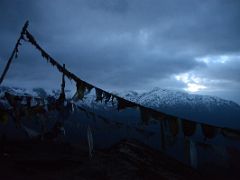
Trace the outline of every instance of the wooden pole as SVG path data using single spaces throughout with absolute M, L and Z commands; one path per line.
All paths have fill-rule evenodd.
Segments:
M 62 93 L 64 93 L 65 85 L 65 74 L 63 72 L 62 77 L 62 82 L 61 89 Z M 65 64 L 63 64 L 63 68 L 65 71 Z
M 20 44 L 21 39 L 23 38 L 29 24 L 29 23 L 27 20 L 23 27 L 19 38 L 18 39 L 14 49 L 13 50 L 11 55 L 10 58 L 9 58 L 4 70 L 1 76 L 0 81 L 0 85 L 1 85 L 4 79 L 4 76 L 5 78 L 7 72 L 14 57 L 18 51 L 18 47 Z
M 62 79 L 61 90 L 60 99 L 64 100 L 63 101 L 63 103 L 66 97 L 65 96 L 65 75 L 66 74 L 62 73 Z M 65 70 L 65 64 L 63 64 L 63 70 Z

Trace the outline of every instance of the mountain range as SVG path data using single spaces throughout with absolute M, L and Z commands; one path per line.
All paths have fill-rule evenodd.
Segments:
M 117 92 L 113 93 L 128 100 L 135 102 L 144 106 L 152 108 L 156 110 L 183 118 L 190 119 L 199 122 L 203 122 L 216 125 L 240 129 L 240 105 L 232 101 L 226 100 L 216 97 L 204 95 L 190 94 L 185 92 L 165 89 L 159 88 L 155 88 L 151 90 L 141 93 L 134 91 Z M 5 87 L 1 86 L 0 89 L 0 96 L 2 96 L 4 92 L 8 92 L 19 95 L 28 95 L 39 96 L 43 97 L 49 95 L 58 96 L 59 92 L 58 90 L 54 90 L 50 93 L 41 88 L 36 88 L 31 90 L 27 90 L 23 88 L 15 88 Z M 89 94 L 85 96 L 84 100 L 79 102 L 79 104 L 90 107 L 94 104 L 97 109 L 103 106 L 107 108 L 111 106 L 106 106 L 104 103 L 95 102 L 95 92 L 93 89 Z M 67 91 L 69 95 L 72 92 Z
M 144 106 L 148 107 L 170 114 L 189 119 L 195 120 L 200 122 L 204 122 L 212 124 L 217 124 L 223 126 L 229 126 L 233 127 L 237 126 L 240 127 L 240 105 L 232 101 L 222 99 L 217 97 L 204 95 L 190 94 L 185 92 L 179 91 L 170 90 L 159 88 L 155 88 L 147 92 L 139 93 L 132 91 L 126 92 L 119 95 L 127 99 L 140 104 Z

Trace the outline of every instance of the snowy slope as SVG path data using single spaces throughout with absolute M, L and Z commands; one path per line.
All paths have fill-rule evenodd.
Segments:
M 217 97 L 201 95 L 191 94 L 185 93 L 187 92 L 176 91 L 158 88 L 155 88 L 151 90 L 143 93 L 138 93 L 134 91 L 121 92 L 116 94 L 124 98 L 142 105 L 148 107 L 170 114 L 185 118 L 191 119 L 202 122 L 209 122 L 213 124 L 225 125 L 227 122 L 231 126 L 234 124 L 240 127 L 240 106 L 236 103 L 232 101 L 225 100 Z M 85 96 L 83 100 L 78 101 L 78 105 L 79 104 L 86 107 L 103 110 L 110 110 L 116 108 L 117 101 L 114 101 L 114 107 L 111 102 L 107 103 L 102 102 L 96 102 L 95 92 L 94 88 L 90 93 Z M 49 95 L 49 93 L 44 93 L 42 89 L 28 90 L 22 88 L 18 88 L 0 87 L 0 96 L 2 96 L 5 91 L 15 94 L 20 95 L 33 95 L 31 96 Z M 52 91 L 51 95 L 58 96 L 59 91 Z
M 120 96 L 124 97 L 129 100 L 136 102 L 147 107 L 150 107 L 157 110 L 174 115 L 185 118 L 187 118 L 202 122 L 209 122 L 212 124 L 227 125 L 231 126 L 236 125 L 240 128 L 240 106 L 236 103 L 232 101 L 226 100 L 216 97 L 203 95 L 189 94 L 185 92 L 163 89 L 159 88 L 155 88 L 151 90 L 143 93 L 139 93 L 131 91 L 119 94 Z
M 156 109 L 166 108 L 173 107 L 181 106 L 188 107 L 191 109 L 195 109 L 201 107 L 209 110 L 210 111 L 214 108 L 219 107 L 223 108 L 226 107 L 230 107 L 234 109 L 239 109 L 240 107 L 238 104 L 232 101 L 226 100 L 216 97 L 204 95 L 189 94 L 185 92 L 179 91 L 170 90 L 159 88 L 155 88 L 151 90 L 143 93 L 139 93 L 134 91 L 129 91 L 114 93 L 115 94 L 126 99 L 140 104 L 149 107 Z M 23 88 L 0 86 L 0 97 L 4 96 L 5 91 L 15 95 L 23 95 L 27 96 L 29 95 L 35 97 L 41 97 L 51 95 L 57 98 L 59 95 L 60 90 L 52 90 L 52 92 L 47 92 L 40 88 L 37 88 L 29 90 Z M 83 100 L 78 103 L 91 106 L 95 101 L 95 93 L 94 88 L 90 93 L 85 96 Z M 102 104 L 101 102 L 96 104 Z M 68 91 L 70 95 L 70 92 Z
M 189 94 L 185 92 L 163 89 L 159 88 L 155 88 L 151 90 L 143 93 L 132 91 L 113 93 L 119 96 L 142 105 L 148 107 L 173 115 L 183 118 L 194 120 L 200 122 L 204 122 L 224 126 L 232 127 L 237 126 L 240 128 L 240 106 L 236 103 L 232 101 L 225 100 L 217 97 L 203 95 Z M 108 104 L 97 102 L 95 100 L 95 95 L 94 90 L 84 98 L 84 100 L 78 102 L 83 106 L 101 110 L 105 109 L 106 110 L 113 107 L 111 103 L 106 103 Z M 114 104 L 116 109 L 117 101 Z
M 152 108 L 157 109 L 165 107 L 186 106 L 187 106 L 192 109 L 200 107 L 206 107 L 210 112 L 212 108 L 219 107 L 230 107 L 236 109 L 240 108 L 240 106 L 236 103 L 232 101 L 225 100 L 217 97 L 203 95 L 189 94 L 185 92 L 169 90 L 165 89 L 158 88 L 154 88 L 153 90 L 147 92 L 141 93 L 139 93 L 131 91 L 124 94 L 120 94 L 121 96 L 126 98 L 127 99 Z

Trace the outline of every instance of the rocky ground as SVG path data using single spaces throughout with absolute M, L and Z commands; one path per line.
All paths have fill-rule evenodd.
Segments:
M 110 148 L 101 150 L 96 150 L 90 160 L 87 147 L 85 144 L 80 145 L 76 145 L 36 142 L 8 142 L 1 146 L 0 169 L 0 179 L 4 180 L 7 179 L 25 179 L 23 180 L 32 179 L 45 179 L 59 179 L 57 180 L 65 179 L 69 180 L 76 179 L 145 179 L 202 179 L 203 177 L 195 170 L 161 153 L 135 141 L 127 141 L 123 140 Z

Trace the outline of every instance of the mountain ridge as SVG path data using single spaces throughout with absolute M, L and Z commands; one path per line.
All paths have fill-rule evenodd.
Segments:
M 233 101 L 227 100 L 217 97 L 205 95 L 191 94 L 184 92 L 180 91 L 170 90 L 159 88 L 153 88 L 152 90 L 141 93 L 139 93 L 132 91 L 126 92 L 118 95 L 125 98 L 129 100 L 140 104 L 144 106 L 152 108 L 159 111 L 163 112 L 180 117 L 196 120 L 196 121 L 214 124 L 218 124 L 222 126 L 229 123 L 229 126 L 234 126 L 234 122 L 240 129 L 240 105 Z
M 128 100 L 153 109 L 169 114 L 177 116 L 182 118 L 191 119 L 199 122 L 203 122 L 223 126 L 236 126 L 240 129 L 240 105 L 232 101 L 212 96 L 204 95 L 190 94 L 185 92 L 173 90 L 169 90 L 160 88 L 154 88 L 151 90 L 140 93 L 135 91 L 115 92 L 114 94 L 119 96 Z M 60 90 L 55 90 L 50 93 L 44 92 L 44 89 L 36 88 L 32 90 L 28 90 L 21 88 L 0 87 L 0 96 L 5 91 L 11 92 L 16 94 L 31 95 L 37 96 L 46 95 L 44 96 L 51 95 L 58 97 Z M 78 104 L 86 107 L 102 110 L 114 109 L 111 103 L 107 103 L 96 102 L 95 91 L 93 90 L 88 94 L 86 94 L 83 100 L 78 101 Z M 72 92 L 67 91 L 69 98 L 71 93 Z M 114 105 L 116 105 L 117 101 L 114 101 Z

